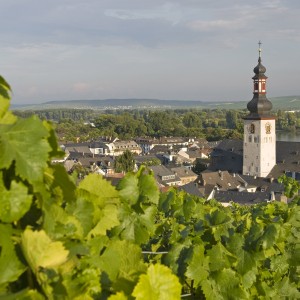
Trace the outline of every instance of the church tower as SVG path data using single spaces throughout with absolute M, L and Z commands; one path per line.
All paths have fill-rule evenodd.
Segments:
M 270 114 L 272 107 L 272 103 L 266 98 L 266 81 L 268 77 L 265 75 L 266 69 L 261 62 L 261 42 L 259 42 L 259 53 L 258 64 L 253 70 L 255 74 L 252 78 L 254 83 L 253 98 L 247 105 L 247 109 L 249 110 L 249 114 L 244 119 L 244 132 L 243 155 L 243 174 L 261 177 L 266 177 L 275 165 L 276 163 L 276 144 L 275 121 L 275 117 Z

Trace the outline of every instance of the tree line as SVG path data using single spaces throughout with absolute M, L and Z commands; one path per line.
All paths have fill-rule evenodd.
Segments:
M 117 137 L 123 139 L 130 139 L 141 136 L 156 137 L 175 136 L 205 138 L 208 140 L 217 140 L 227 138 L 243 139 L 243 117 L 248 114 L 247 110 L 233 110 L 215 109 L 211 110 L 207 109 L 202 110 L 192 109 L 145 110 L 107 110 L 99 113 L 99 111 L 79 109 L 72 109 L 62 110 L 58 109 L 56 110 L 20 111 L 14 112 L 21 117 L 27 117 L 33 114 L 37 115 L 42 119 L 50 120 L 54 122 L 56 133 L 60 139 L 72 141 L 89 141 L 101 136 Z M 276 130 L 283 130 L 294 131 L 300 128 L 300 112 L 287 112 L 279 110 L 273 114 L 277 117 Z M 86 121 L 93 123 L 93 126 L 87 126 Z

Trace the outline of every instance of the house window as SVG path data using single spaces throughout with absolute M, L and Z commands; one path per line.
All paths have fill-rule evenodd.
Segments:
M 258 166 L 257 168 L 256 166 L 256 172 L 260 171 L 259 170 Z
M 250 144 L 252 141 L 252 136 L 250 135 L 248 141 L 249 139 Z

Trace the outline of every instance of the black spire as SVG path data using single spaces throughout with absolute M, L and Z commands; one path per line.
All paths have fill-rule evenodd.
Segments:
M 266 72 L 266 68 L 262 65 L 261 60 L 261 43 L 259 40 L 259 55 L 258 62 L 257 66 L 252 70 L 255 74 L 252 78 L 254 82 L 254 85 L 253 98 L 249 103 L 248 101 L 247 107 L 250 112 L 251 113 L 247 116 L 249 117 L 253 117 L 258 118 L 271 115 L 270 114 L 270 112 L 272 108 L 272 103 L 267 99 L 266 94 L 266 81 L 268 77 L 264 74 Z

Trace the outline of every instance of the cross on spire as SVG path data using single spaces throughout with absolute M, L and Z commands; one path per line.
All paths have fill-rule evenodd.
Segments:
M 261 58 L 261 47 L 262 43 L 259 39 L 258 46 L 259 44 L 259 50 L 258 48 L 259 52 L 259 58 Z

